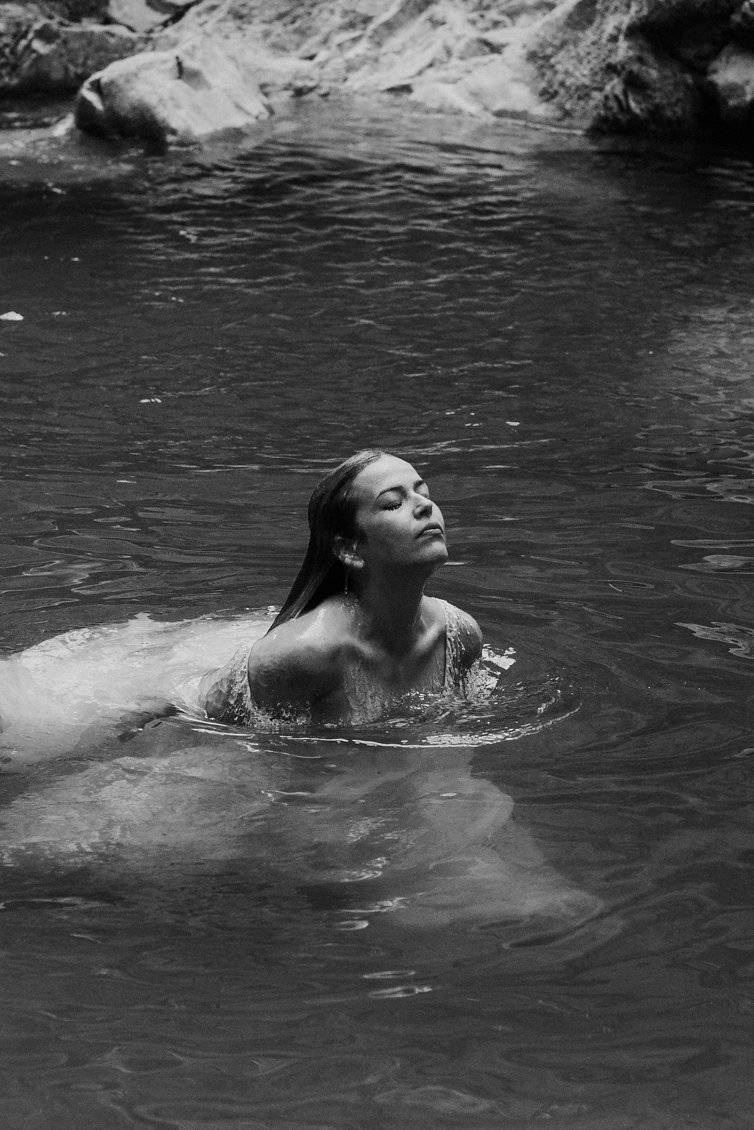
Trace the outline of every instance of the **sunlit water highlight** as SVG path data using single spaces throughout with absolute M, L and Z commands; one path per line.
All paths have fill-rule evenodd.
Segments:
M 754 180 L 748 161 L 700 151 L 657 151 L 424 117 L 413 120 L 317 107 L 277 116 L 247 148 L 153 158 L 4 139 L 2 308 L 24 319 L 0 324 L 3 418 L 0 560 L 4 591 L 0 677 L 2 784 L 3 1118 L 7 1126 L 407 1126 L 746 1127 L 751 1107 L 751 758 L 753 358 L 750 235 Z M 305 503 L 314 480 L 336 457 L 375 442 L 417 461 L 444 507 L 453 558 L 432 589 L 478 617 L 493 657 L 516 656 L 488 703 L 439 705 L 350 731 L 245 732 L 208 723 L 190 709 L 191 681 L 247 641 L 262 608 L 280 603 L 303 550 Z M 183 695 L 180 713 L 156 719 L 159 703 Z

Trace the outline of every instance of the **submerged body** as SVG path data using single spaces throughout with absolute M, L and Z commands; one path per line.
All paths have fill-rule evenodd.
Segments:
M 427 598 L 449 627 L 438 632 L 415 711 L 411 691 L 384 724 L 356 733 L 341 726 L 327 737 L 300 724 L 270 735 L 268 726 L 232 729 L 201 721 L 201 687 L 208 658 L 218 664 L 245 639 L 264 640 L 269 622 L 255 617 L 159 623 L 142 616 L 129 623 L 86 629 L 49 640 L 0 663 L 0 697 L 8 726 L 0 735 L 0 856 L 6 889 L 27 889 L 26 875 L 53 876 L 78 893 L 85 878 L 99 890 L 122 891 L 135 884 L 195 883 L 197 873 L 242 860 L 246 869 L 284 890 L 290 882 L 319 898 L 325 886 L 343 903 L 344 913 L 415 928 L 462 921 L 556 921 L 568 927 L 600 909 L 551 867 L 513 815 L 513 799 L 472 769 L 473 747 L 480 741 L 505 741 L 548 722 L 542 716 L 510 719 L 505 695 L 493 691 L 475 727 L 473 707 L 454 706 L 449 721 L 442 684 L 456 695 L 461 661 L 470 654 L 462 645 L 469 620 L 450 605 Z M 156 700 L 165 698 L 180 712 L 148 724 Z M 251 645 L 243 648 L 234 667 L 247 683 Z M 514 660 L 500 655 L 497 673 Z
M 61 637 L 7 660 L 0 671 L 0 701 L 6 724 L 0 738 L 0 765 L 10 773 L 0 816 L 0 859 L 7 868 L 95 872 L 105 885 L 193 877 L 197 869 L 245 859 L 254 873 L 269 866 L 271 883 L 295 881 L 297 888 L 358 893 L 361 917 L 390 910 L 392 922 L 413 927 L 469 920 L 540 918 L 574 923 L 598 909 L 552 870 L 511 816 L 512 798 L 473 772 L 468 738 L 456 731 L 447 736 L 443 753 L 427 757 L 426 735 L 406 727 L 440 714 L 447 696 L 476 696 L 482 635 L 472 617 L 442 600 L 424 594 L 425 581 L 448 558 L 443 518 L 414 468 L 395 457 L 369 452 L 345 462 L 314 496 L 313 549 L 272 627 L 255 620 L 158 625 L 146 620 Z M 385 719 L 381 740 L 347 739 L 347 727 Z M 20 777 L 24 766 L 67 754 L 81 755 L 72 763 Z M 333 736 L 306 734 L 307 722 L 341 727 Z M 248 729 L 229 731 L 202 720 L 202 715 Z M 205 671 L 235 651 L 236 657 L 212 675 Z M 304 722 L 288 728 L 268 723 Z

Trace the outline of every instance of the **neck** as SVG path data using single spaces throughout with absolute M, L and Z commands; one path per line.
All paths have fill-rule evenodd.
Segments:
M 364 635 L 373 639 L 388 651 L 398 653 L 405 651 L 415 642 L 420 629 L 423 592 L 428 576 L 423 572 L 419 575 L 387 576 L 369 579 L 358 593 L 358 597 L 362 631 Z

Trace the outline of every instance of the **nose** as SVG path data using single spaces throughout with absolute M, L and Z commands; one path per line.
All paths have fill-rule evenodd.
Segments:
M 433 508 L 433 504 L 431 500 L 424 495 L 417 494 L 414 508 L 414 512 L 417 517 L 425 517 L 431 515 Z

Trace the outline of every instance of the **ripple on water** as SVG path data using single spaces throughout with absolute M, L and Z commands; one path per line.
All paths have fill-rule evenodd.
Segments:
M 88 655 L 36 653 L 43 684 L 33 701 L 9 680 L 5 696 L 53 756 L 79 748 L 73 759 L 4 778 L 6 835 L 35 844 L 46 819 L 51 849 L 39 870 L 6 869 L 6 1020 L 1 1030 L 14 1076 L 4 1114 L 14 1124 L 50 1118 L 197 1125 L 233 1120 L 352 1125 L 355 1111 L 399 1125 L 557 1121 L 593 1126 L 739 1123 L 751 1103 L 750 723 L 751 505 L 751 162 L 585 142 L 426 115 L 413 128 L 383 105 L 370 121 L 298 102 L 258 130 L 248 150 L 116 157 L 12 154 L 3 167 L 4 261 L 20 323 L 3 323 L 3 624 L 8 647 L 148 608 L 164 619 L 278 601 L 302 551 L 302 519 L 311 484 L 340 454 L 372 441 L 419 458 L 446 513 L 459 563 L 440 580 L 449 598 L 475 614 L 492 642 L 539 647 L 533 665 L 513 667 L 491 698 L 477 704 L 442 702 L 346 733 L 252 735 L 182 717 L 102 743 L 88 727 L 92 709 L 125 674 L 132 698 L 185 670 L 167 632 L 139 624 Z M 551 867 L 550 899 L 574 882 L 620 904 L 622 930 L 588 946 L 525 922 L 501 928 L 500 916 L 530 907 L 536 845 Z M 80 892 L 66 872 L 54 883 L 52 849 L 67 837 L 86 868 L 108 864 L 83 890 L 119 891 L 139 866 L 117 918 L 66 900 Z M 459 912 L 469 929 L 389 938 L 430 885 L 436 923 Z M 198 630 L 185 647 L 208 664 L 249 639 L 239 621 L 236 643 Z M 481 873 L 450 866 L 458 851 L 488 845 L 493 829 L 500 852 Z M 501 867 L 520 862 L 515 899 Z M 166 959 L 145 975 L 150 949 Z
M 492 649 L 486 648 L 489 679 L 484 695 L 469 703 L 455 698 L 419 695 L 406 713 L 396 712 L 383 722 L 357 727 L 332 727 L 302 730 L 288 734 L 277 729 L 275 739 L 303 746 L 333 745 L 411 749 L 487 746 L 516 740 L 539 732 L 575 714 L 580 708 L 581 700 L 575 687 L 561 674 L 549 670 L 517 681 L 500 678 L 499 660 L 505 661 L 511 653 L 501 653 L 496 657 Z

